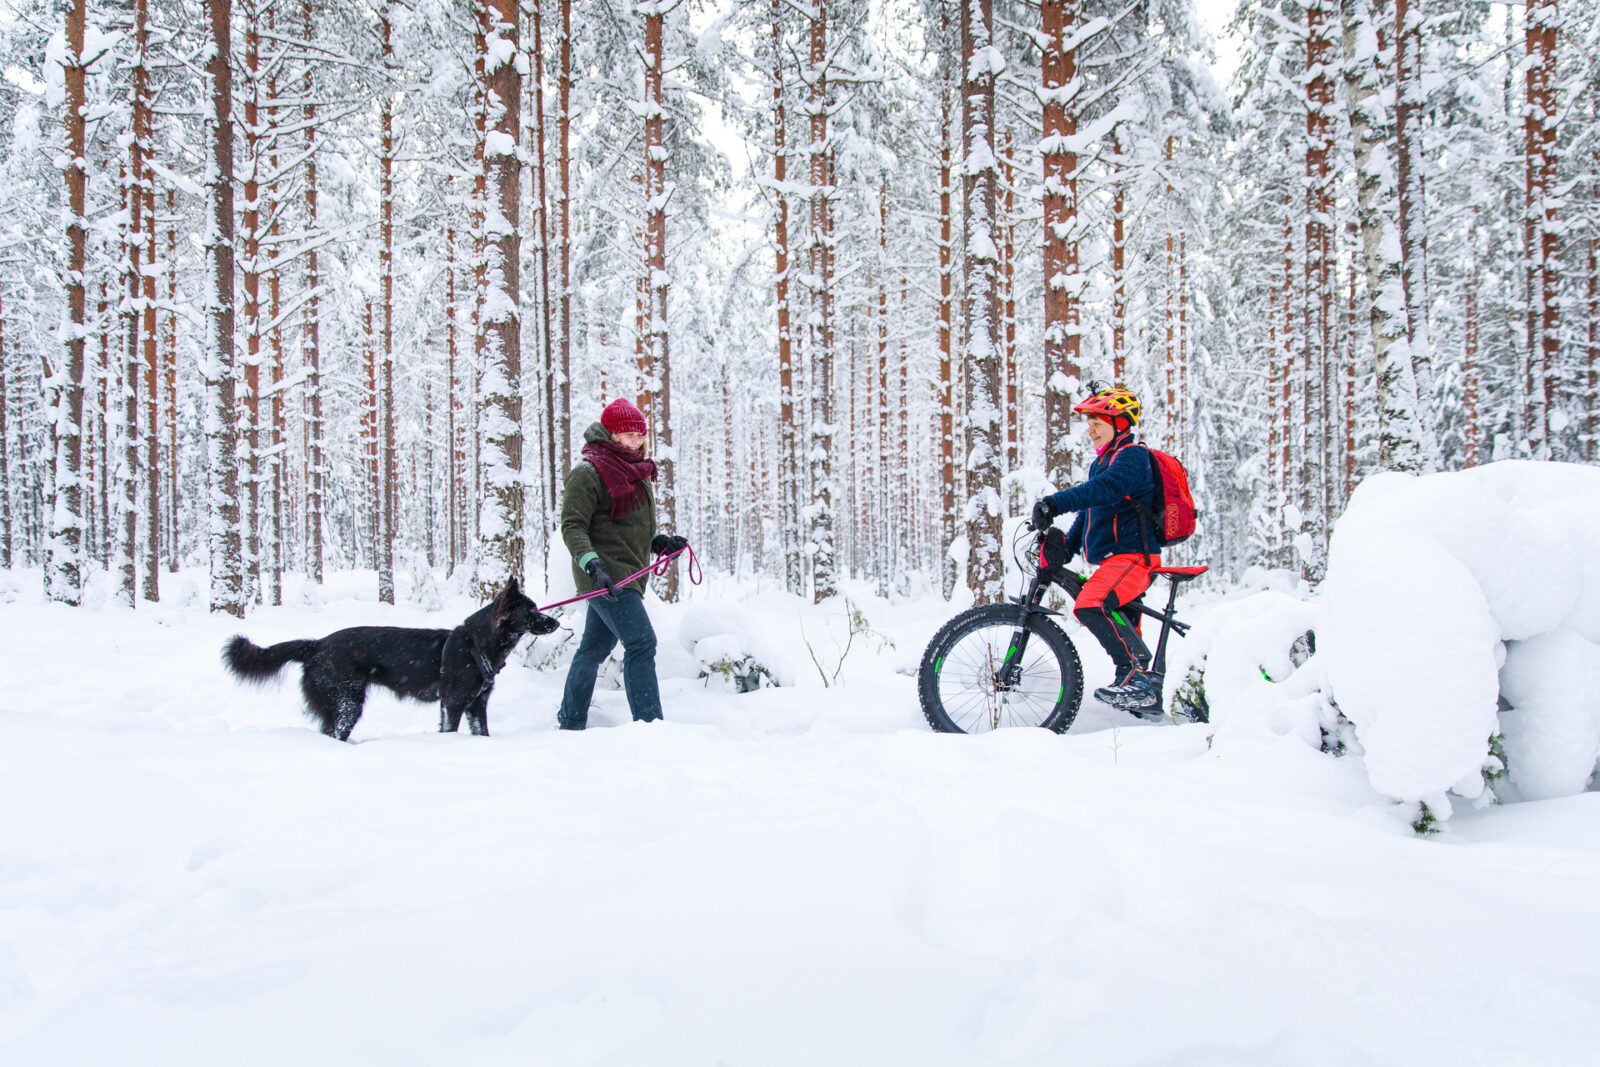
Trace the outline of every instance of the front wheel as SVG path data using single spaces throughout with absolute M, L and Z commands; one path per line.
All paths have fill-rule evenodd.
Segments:
M 935 731 L 977 733 L 1010 726 L 1042 727 L 1058 733 L 1065 732 L 1074 720 L 1082 697 L 1082 671 L 1078 654 L 1068 638 L 1054 622 L 1042 614 L 1031 615 L 1028 625 L 1029 636 L 1015 684 L 1005 684 L 1001 672 L 1009 656 L 1017 630 L 1018 607 L 1006 604 L 993 604 L 972 608 L 947 622 L 934 636 L 924 653 L 918 672 L 919 698 L 924 715 Z

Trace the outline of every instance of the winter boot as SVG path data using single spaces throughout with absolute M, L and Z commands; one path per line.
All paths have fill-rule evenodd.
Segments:
M 1124 680 L 1112 686 L 1097 689 L 1094 694 L 1096 699 L 1129 712 L 1140 718 L 1154 720 L 1163 717 L 1161 683 L 1152 675 L 1140 669 L 1133 672 Z

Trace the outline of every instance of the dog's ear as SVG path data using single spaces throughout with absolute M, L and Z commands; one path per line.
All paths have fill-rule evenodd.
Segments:
M 519 591 L 519 585 L 516 577 L 514 575 L 508 578 L 505 588 L 502 592 L 502 597 L 508 601 L 517 595 Z

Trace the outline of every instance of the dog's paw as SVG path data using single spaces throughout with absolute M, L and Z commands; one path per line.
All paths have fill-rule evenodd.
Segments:
M 555 632 L 560 626 L 559 620 L 543 613 L 538 613 L 531 628 L 531 632 L 535 635 L 544 635 Z

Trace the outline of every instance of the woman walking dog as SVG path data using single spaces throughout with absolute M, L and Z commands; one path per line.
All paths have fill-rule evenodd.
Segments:
M 575 464 L 565 480 L 559 529 L 573 561 L 574 577 L 579 594 L 604 589 L 606 594 L 588 600 L 587 624 L 569 669 L 558 719 L 560 729 L 584 730 L 598 668 L 619 641 L 624 648 L 623 681 L 632 717 L 639 722 L 662 719 L 655 665 L 656 637 L 642 601 L 648 577 L 642 576 L 619 589 L 613 583 L 612 574 L 631 575 L 649 565 L 651 555 L 666 555 L 683 549 L 687 538 L 657 533 L 653 484 L 657 474 L 656 463 L 644 453 L 648 427 L 640 409 L 623 397 L 606 406 L 599 421 L 585 430 L 581 461 Z

